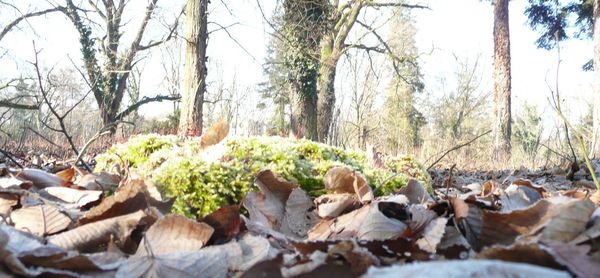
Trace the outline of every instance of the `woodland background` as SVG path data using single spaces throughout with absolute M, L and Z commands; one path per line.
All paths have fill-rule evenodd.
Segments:
M 303 137 L 347 148 L 364 149 L 372 145 L 380 152 L 393 155 L 401 153 L 412 154 L 426 165 L 445 151 L 478 138 L 444 159 L 443 163 L 464 168 L 509 168 L 523 166 L 534 168 L 582 160 L 585 153 L 594 159 L 600 157 L 598 104 L 600 72 L 592 66 L 600 57 L 600 29 L 593 24 L 598 16 L 598 1 L 455 1 L 457 5 L 488 5 L 489 15 L 455 14 L 460 17 L 482 18 L 494 18 L 487 38 L 473 37 L 466 44 L 490 45 L 489 53 L 466 56 L 437 48 L 419 49 L 415 39 L 421 29 L 416 18 L 430 12 L 433 6 L 443 6 L 436 1 L 314 0 L 245 1 L 189 1 L 95 0 L 15 1 L 1 0 L 0 5 L 0 117 L 0 147 L 5 154 L 38 156 L 43 155 L 76 156 L 91 138 L 102 137 L 91 145 L 91 155 L 112 143 L 135 134 L 152 132 L 197 135 L 206 127 L 223 117 L 229 122 L 234 135 L 275 135 Z M 509 15 L 517 10 L 528 19 L 527 26 L 539 36 L 532 44 L 553 54 L 553 70 L 545 73 L 545 102 L 529 102 L 527 95 L 511 96 L 511 79 L 538 75 L 511 69 Z M 591 97 L 582 93 L 580 87 L 560 85 L 572 82 L 573 70 L 561 74 L 560 63 L 577 63 L 581 61 L 562 61 L 560 51 L 578 40 L 588 43 L 589 56 L 576 71 L 589 72 Z M 250 15 L 261 23 L 266 39 L 264 57 L 254 57 L 246 37 L 239 35 Z M 435 55 L 453 73 L 435 77 L 422 66 L 424 60 Z M 230 69 L 243 56 L 263 66 L 260 74 L 244 68 Z M 210 56 L 211 49 L 236 49 L 230 55 Z M 470 30 L 455 30 L 457 38 L 462 34 Z M 56 48 L 65 50 L 57 56 Z

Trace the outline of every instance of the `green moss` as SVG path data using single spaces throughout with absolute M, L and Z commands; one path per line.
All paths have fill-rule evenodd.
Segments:
M 255 174 L 267 167 L 288 180 L 296 182 L 313 197 L 324 193 L 323 178 L 329 169 L 335 166 L 347 165 L 364 174 L 377 195 L 389 194 L 404 186 L 410 177 L 418 179 L 430 188 L 429 177 L 420 164 L 410 157 L 393 158 L 385 164 L 392 170 L 387 171 L 370 167 L 364 154 L 306 140 L 299 140 L 277 137 L 257 137 L 234 139 L 229 140 L 224 147 L 224 151 L 215 162 L 206 162 L 199 153 L 197 139 L 182 141 L 173 136 L 150 135 L 136 136 L 126 143 L 113 146 L 103 155 L 99 157 L 97 169 L 107 169 L 115 163 L 121 164 L 128 162 L 132 170 L 153 180 L 168 197 L 176 197 L 173 211 L 189 216 L 204 215 L 215 210 L 222 205 L 239 202 L 252 186 Z

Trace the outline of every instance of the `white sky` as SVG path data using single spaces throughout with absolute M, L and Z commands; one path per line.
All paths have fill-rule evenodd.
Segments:
M 491 72 L 493 56 L 492 25 L 493 21 L 492 6 L 488 1 L 474 0 L 426 0 L 419 3 L 430 5 L 431 10 L 415 11 L 417 26 L 417 45 L 423 54 L 421 58 L 422 71 L 425 75 L 426 90 L 432 95 L 440 94 L 436 81 L 443 77 L 452 78 L 457 66 L 453 54 L 473 61 L 478 55 L 483 66 L 483 91 L 491 91 Z M 256 1 L 260 2 L 269 17 L 276 1 L 256 0 L 241 0 L 227 1 L 232 14 L 224 8 L 220 0 L 213 0 L 209 20 L 225 26 L 236 22 L 240 24 L 229 29 L 231 34 L 251 55 L 247 53 L 223 31 L 213 33 L 210 37 L 208 54 L 211 61 L 222 65 L 220 70 L 209 69 L 208 80 L 214 82 L 221 71 L 226 84 L 235 77 L 239 88 L 256 88 L 256 84 L 265 80 L 262 69 L 270 29 L 264 22 Z M 80 58 L 77 35 L 68 20 L 60 13 L 49 16 L 28 20 L 28 24 L 21 24 L 22 29 L 7 36 L 0 43 L 0 49 L 9 49 L 9 56 L 0 60 L 0 80 L 15 76 L 22 72 L 30 71 L 31 67 L 22 62 L 33 59 L 32 40 L 37 40 L 38 48 L 42 48 L 41 60 L 48 67 L 53 65 L 71 67 L 70 57 L 79 64 Z M 517 112 L 521 103 L 528 102 L 546 107 L 549 93 L 546 83 L 554 84 L 556 63 L 556 52 L 537 49 L 534 43 L 538 35 L 530 29 L 523 14 L 526 0 L 512 0 L 510 4 L 510 14 L 513 98 L 513 113 Z M 574 39 L 563 43 L 560 81 L 561 93 L 567 100 L 567 107 L 575 114 L 584 113 L 586 108 L 584 104 L 591 94 L 591 74 L 582 71 L 581 67 L 592 55 L 591 42 Z M 145 63 L 146 72 L 142 78 L 142 90 L 147 96 L 164 92 L 160 53 L 153 53 Z M 130 7 L 138 6 L 135 11 L 129 11 L 130 27 L 125 28 L 125 40 L 136 27 L 146 0 L 131 0 Z M 159 11 L 169 22 L 182 6 L 183 0 L 160 0 L 159 6 L 164 7 Z M 164 113 L 169 105 L 148 105 L 141 111 L 148 115 Z M 152 31 L 144 38 L 158 38 L 166 29 L 156 23 L 151 25 Z M 0 10 L 0 24 L 5 24 L 8 18 L 14 18 L 14 14 Z M 24 11 L 33 10 L 31 3 L 18 1 Z M 255 117 L 266 117 L 254 110 Z M 37 37 L 31 36 L 34 29 Z M 41 0 L 36 5 L 44 5 Z M 213 24 L 211 29 L 218 28 Z M 553 113 L 546 108 L 547 113 Z

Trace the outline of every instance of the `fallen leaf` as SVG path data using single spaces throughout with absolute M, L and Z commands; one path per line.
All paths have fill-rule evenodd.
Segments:
M 523 263 L 556 269 L 559 270 L 565 270 L 565 268 L 558 264 L 554 258 L 549 253 L 542 249 L 542 245 L 535 243 L 527 243 L 523 244 L 516 244 L 508 246 L 503 246 L 497 245 L 485 248 L 474 257 L 480 259 L 496 260 L 519 263 Z
M 94 190 L 109 191 L 115 189 L 118 185 L 121 180 L 121 176 L 112 174 L 105 172 L 101 172 L 99 173 L 88 173 L 82 176 L 73 183 L 81 188 L 89 190 Z
M 69 252 L 55 246 L 48 245 L 32 250 L 19 253 L 18 256 L 19 260 L 29 267 L 44 267 L 65 270 L 75 271 L 80 273 L 84 271 L 105 271 L 116 270 L 124 260 L 124 258 L 117 254 L 104 252 L 91 254 L 80 254 L 76 252 Z
M 281 226 L 285 212 L 286 203 L 293 189 L 298 187 L 295 183 L 289 182 L 278 176 L 269 170 L 263 170 L 257 174 L 255 181 L 261 192 L 249 192 L 243 200 L 243 205 L 248 211 L 251 221 L 262 223 L 273 229 L 278 231 Z
M 28 189 L 32 187 L 33 183 L 32 182 L 19 177 L 7 176 L 5 177 L 0 177 L 0 188 L 3 189 Z
M 360 204 L 357 199 L 355 194 L 347 193 L 342 193 L 338 194 L 326 194 L 322 195 L 315 199 L 314 203 L 316 204 L 317 208 L 317 213 L 319 217 L 324 218 L 331 218 L 336 217 L 351 210 L 358 208 Z
M 14 193 L 10 193 L 0 192 L 0 216 L 5 217 L 9 216 L 8 215 L 19 202 L 20 197 L 19 195 Z
M 371 267 L 365 276 L 368 277 L 520 277 L 525 278 L 529 277 L 560 278 L 571 277 L 568 272 L 554 270 L 537 266 L 531 265 L 499 261 L 477 260 L 464 261 L 456 260 L 454 261 L 445 261 L 423 262 L 379 268 Z
M 108 243 L 111 237 L 117 240 L 122 246 L 126 244 L 132 231 L 139 225 L 147 225 L 155 219 L 141 210 L 136 212 L 120 216 L 98 221 L 78 227 L 74 229 L 52 236 L 48 237 L 48 242 L 68 250 L 78 250 L 82 252 L 96 251 L 105 247 Z
M 225 138 L 228 134 L 229 130 L 229 126 L 225 119 L 222 118 L 212 126 L 201 136 L 200 141 L 200 148 L 203 149 L 213 145 L 217 144 Z
M 362 202 L 368 202 L 373 200 L 374 196 L 372 191 L 363 175 L 348 166 L 337 166 L 330 169 L 329 170 L 324 177 L 324 184 L 326 189 L 335 193 L 352 193 L 357 195 L 358 199 Z
M 501 209 L 502 212 L 507 212 L 527 207 L 533 204 L 541 199 L 542 195 L 537 191 L 531 187 L 525 186 L 518 186 L 513 183 L 509 187 L 502 191 L 500 195 Z
M 600 273 L 600 260 L 593 258 L 587 254 L 590 250 L 590 246 L 584 245 L 575 245 L 556 242 L 550 244 L 542 249 L 549 253 L 560 263 L 565 266 L 578 277 L 597 277 Z
M 443 217 L 439 217 L 429 222 L 422 233 L 423 237 L 417 240 L 416 243 L 421 249 L 430 253 L 436 253 L 437 247 L 440 243 L 445 231 L 445 227 L 449 219 Z
M 215 230 L 212 236 L 211 241 L 217 244 L 226 242 L 233 238 L 239 233 L 241 228 L 240 207 L 239 205 L 231 205 L 222 207 L 208 215 L 198 220 L 201 222 L 204 222 L 209 225 Z
M 78 225 L 84 225 L 93 222 L 131 213 L 145 209 L 151 206 L 159 206 L 151 203 L 152 202 L 160 204 L 161 202 L 155 200 L 149 196 L 149 194 L 145 188 L 144 182 L 140 180 L 130 180 L 119 188 L 119 190 L 112 195 L 102 200 L 102 202 L 88 211 L 83 217 L 78 220 Z M 169 204 L 165 203 L 165 207 L 169 207 Z
M 66 181 L 71 181 L 74 179 L 76 172 L 74 167 L 70 167 L 68 168 L 63 170 L 56 173 L 54 174 L 57 176 L 61 178 Z
M 590 201 L 585 199 L 583 200 L 576 200 L 563 205 L 561 205 L 560 212 L 554 216 L 546 226 L 542 232 L 540 239 L 543 242 L 554 242 L 552 241 L 568 242 L 574 239 L 585 231 L 587 223 L 595 209 L 595 205 Z
M 432 199 L 425 188 L 420 182 L 416 180 L 411 178 L 404 187 L 400 188 L 397 192 L 398 194 L 402 194 L 406 196 L 411 203 L 416 204 L 420 204 L 425 202 L 432 201 Z
M 382 240 L 395 238 L 401 235 L 408 227 L 405 223 L 395 219 L 389 218 L 382 213 L 377 205 L 372 205 L 364 219 L 356 219 L 362 222 L 357 232 L 357 238 L 361 240 Z
M 64 214 L 60 212 L 58 208 L 52 205 L 38 205 L 17 209 L 10 214 L 11 219 L 17 229 L 25 231 L 38 236 L 44 236 L 54 234 L 67 229 L 72 222 L 70 218 Z
M 60 201 L 68 204 L 73 206 L 77 208 L 88 207 L 98 203 L 103 195 L 103 191 L 83 190 L 79 190 L 71 188 L 65 187 L 49 187 L 43 189 L 39 191 L 40 195 Z
M 149 228 L 137 249 L 136 256 L 154 256 L 177 252 L 187 252 L 196 251 L 206 245 L 213 233 L 214 229 L 206 223 L 198 223 L 180 215 L 169 215 L 158 220 Z
M 284 215 L 282 219 L 281 232 L 289 236 L 292 236 L 298 238 L 306 238 L 308 232 L 318 221 L 318 217 L 314 210 L 313 202 L 308 195 L 301 188 L 294 188 L 290 194 L 286 202 L 285 211 Z
M 49 173 L 41 170 L 35 169 L 26 168 L 19 171 L 15 173 L 15 176 L 22 179 L 27 180 L 32 182 L 34 186 L 38 189 L 42 189 L 47 187 L 56 186 L 64 186 L 68 185 L 68 181 L 54 174 Z

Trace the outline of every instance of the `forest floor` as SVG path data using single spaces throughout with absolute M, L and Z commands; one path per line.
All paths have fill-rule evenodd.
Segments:
M 169 214 L 172 202 L 163 198 L 153 184 L 135 176 L 89 172 L 57 157 L 21 154 L 12 156 L 0 155 L 0 203 L 0 275 L 82 277 L 86 276 L 127 277 L 322 277 L 336 275 L 347 277 L 483 277 L 600 277 L 600 199 L 591 176 L 584 164 L 566 169 L 558 167 L 539 170 L 523 169 L 496 171 L 466 171 L 459 169 L 434 168 L 429 171 L 434 191 L 429 193 L 419 182 L 413 181 L 394 194 L 375 198 L 369 185 L 356 174 L 341 173 L 331 193 L 313 199 L 295 184 L 268 170 L 260 171 L 255 180 L 256 188 L 245 197 L 242 203 L 225 206 L 209 215 L 195 219 Z M 596 170 L 600 170 L 600 161 L 591 161 Z

